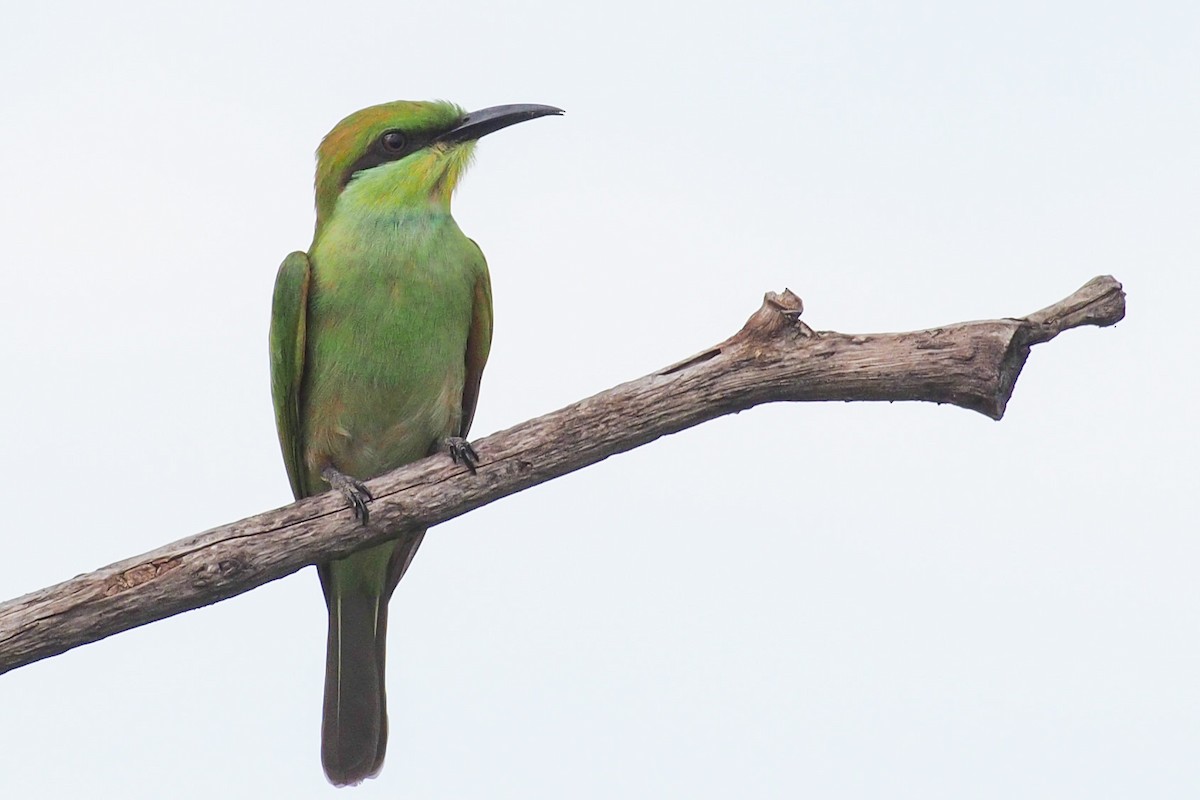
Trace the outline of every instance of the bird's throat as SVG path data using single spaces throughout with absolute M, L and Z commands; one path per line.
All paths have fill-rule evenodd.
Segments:
M 401 160 L 380 165 L 356 174 L 341 192 L 335 207 L 335 216 L 343 205 L 351 206 L 357 211 L 409 211 L 437 209 L 449 214 L 451 197 L 473 157 L 474 142 L 466 142 L 455 145 L 433 145 Z

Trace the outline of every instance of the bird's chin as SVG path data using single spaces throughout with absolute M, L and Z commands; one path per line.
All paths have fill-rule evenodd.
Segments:
M 433 187 L 433 191 L 447 201 L 456 189 L 461 178 L 473 161 L 475 153 L 475 140 L 456 143 L 447 143 L 437 145 L 434 151 L 440 151 L 438 160 L 440 168 L 440 176 Z

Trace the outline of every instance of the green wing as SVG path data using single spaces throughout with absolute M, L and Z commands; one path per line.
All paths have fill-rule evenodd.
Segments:
M 490 350 L 493 328 L 492 296 L 489 276 L 483 254 L 471 239 L 479 255 L 480 271 L 474 289 L 471 326 L 468 336 L 465 358 L 466 362 L 466 371 L 462 399 L 462 412 L 459 436 L 466 437 L 472 422 L 478 397 L 481 378 Z
M 300 392 L 305 362 L 307 308 L 311 269 L 307 254 L 294 251 L 285 258 L 279 269 L 274 288 L 269 339 L 272 396 L 279 440 L 290 484 L 297 500 L 305 495 L 303 446 L 300 425 Z

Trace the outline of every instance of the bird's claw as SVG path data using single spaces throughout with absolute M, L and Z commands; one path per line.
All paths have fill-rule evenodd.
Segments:
M 350 476 L 346 475 L 333 467 L 327 467 L 321 474 L 331 487 L 339 491 L 346 499 L 353 511 L 355 518 L 360 520 L 363 525 L 367 525 L 369 521 L 369 510 L 366 502 L 375 499 L 364 483 Z
M 444 445 L 455 464 L 464 464 L 472 474 L 476 473 L 479 462 L 479 456 L 469 441 L 463 437 L 453 436 L 445 438 Z

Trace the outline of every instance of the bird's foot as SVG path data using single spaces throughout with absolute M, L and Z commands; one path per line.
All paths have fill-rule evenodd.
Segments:
M 479 457 L 469 441 L 465 437 L 452 436 L 446 438 L 443 443 L 454 463 L 465 465 L 472 474 L 476 474 Z
M 334 489 L 338 490 L 346 499 L 350 505 L 356 518 L 360 520 L 363 525 L 367 525 L 369 521 L 369 511 L 366 502 L 374 499 L 372 494 L 362 482 L 341 472 L 332 465 L 321 471 L 322 478 Z

